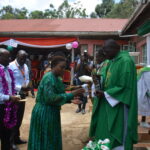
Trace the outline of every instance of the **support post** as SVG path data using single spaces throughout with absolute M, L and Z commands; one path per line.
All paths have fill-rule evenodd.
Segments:
M 69 84 L 73 85 L 73 81 L 74 73 L 74 67 L 71 67 L 71 83 Z M 74 48 L 72 48 L 71 57 L 71 63 L 74 63 Z
M 150 65 L 150 36 L 149 34 L 146 38 L 147 48 L 147 65 Z

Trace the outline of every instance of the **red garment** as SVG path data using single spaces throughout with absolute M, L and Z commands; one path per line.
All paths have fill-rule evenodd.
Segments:
M 40 61 L 36 60 L 32 60 L 34 61 L 31 61 L 31 67 L 34 68 L 39 68 L 40 64 Z

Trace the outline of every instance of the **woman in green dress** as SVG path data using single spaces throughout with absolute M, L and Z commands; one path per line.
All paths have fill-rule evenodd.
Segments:
M 80 104 L 80 101 L 76 99 L 77 100 L 71 100 L 76 96 L 81 94 L 85 91 L 81 88 L 75 90 L 70 93 L 65 93 L 65 89 L 60 77 L 62 76 L 66 67 L 66 62 L 64 57 L 60 56 L 55 56 L 57 57 L 54 57 L 51 63 L 51 65 L 52 71 L 45 74 L 39 86 L 35 105 L 32 112 L 30 128 L 28 146 L 28 150 L 62 150 L 62 142 L 61 127 L 60 110 L 62 105 L 67 103 L 71 103 L 72 102 L 76 104 Z

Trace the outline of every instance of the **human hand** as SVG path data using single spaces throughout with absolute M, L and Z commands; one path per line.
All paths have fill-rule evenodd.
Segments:
M 68 91 L 66 90 L 70 91 L 68 90 L 72 91 L 75 90 L 79 88 L 81 88 L 80 84 L 79 86 L 67 86 L 65 90 Z
M 96 92 L 96 96 L 100 98 L 103 98 L 104 96 L 104 92 L 100 90 L 97 90 Z
M 20 100 L 20 97 L 16 96 L 10 96 L 10 99 L 9 100 L 16 103 L 17 102 Z
M 73 90 L 72 93 L 74 96 L 82 95 L 85 91 L 83 88 L 78 88 L 80 89 Z
M 30 86 L 22 86 L 21 90 L 24 91 L 30 91 Z
M 72 103 L 77 104 L 83 104 L 81 103 L 83 102 L 78 99 L 75 99 L 71 100 Z

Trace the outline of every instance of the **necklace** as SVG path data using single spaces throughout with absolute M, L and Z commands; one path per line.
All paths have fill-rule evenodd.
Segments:
M 18 108 L 17 104 L 14 103 L 10 101 L 6 101 L 5 104 L 5 112 L 3 122 L 4 122 L 4 126 L 7 128 L 12 128 L 16 125 L 17 121 L 17 112 Z M 0 66 L 0 75 L 2 79 L 3 93 L 7 95 L 9 95 L 9 91 L 8 84 L 5 77 L 4 69 Z M 15 95 L 15 87 L 13 73 L 9 68 L 8 71 L 10 75 L 12 81 L 11 84 L 12 91 L 12 95 Z

